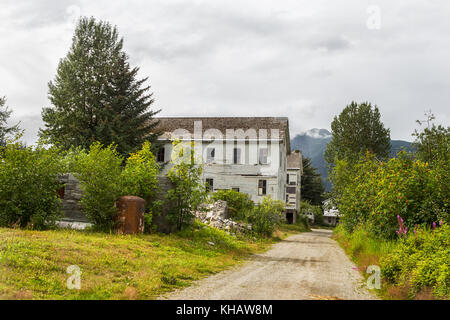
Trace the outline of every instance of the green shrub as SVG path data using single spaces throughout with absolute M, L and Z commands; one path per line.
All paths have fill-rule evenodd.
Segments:
M 319 206 L 311 205 L 309 202 L 305 201 L 301 201 L 300 206 L 300 215 L 306 218 L 308 213 L 313 213 L 314 217 L 314 224 L 317 225 L 323 225 L 324 220 L 322 208 Z M 309 221 L 309 218 L 305 220 Z
M 194 214 L 204 202 L 207 198 L 207 190 L 202 180 L 203 166 L 195 164 L 193 148 L 189 149 L 182 145 L 179 141 L 174 141 L 174 156 L 171 161 L 172 167 L 167 174 L 174 187 L 169 190 L 166 196 L 164 205 L 169 208 L 167 218 L 169 223 L 176 226 L 179 231 L 184 227 L 191 225 L 194 221 Z
M 89 151 L 81 151 L 75 157 L 74 170 L 75 168 L 75 175 L 80 182 L 82 191 L 82 197 L 80 203 L 84 213 L 97 229 L 106 231 L 111 230 L 114 226 L 114 219 L 117 214 L 117 209 L 114 204 L 122 194 L 121 189 L 121 179 L 123 158 L 116 150 L 114 146 L 104 147 L 100 142 L 95 142 L 90 147 Z
M 151 145 L 149 142 L 145 142 L 140 150 L 136 153 L 131 154 L 126 161 L 125 167 L 121 175 L 122 176 L 121 183 L 122 187 L 121 194 L 126 195 L 133 195 L 138 196 L 146 200 L 145 225 L 145 230 L 150 230 L 152 221 L 152 213 L 158 210 L 160 203 L 156 199 L 156 193 L 158 189 L 158 185 L 157 176 L 160 170 L 160 168 L 156 161 L 155 157 L 151 151 Z
M 235 220 L 244 220 L 248 214 L 254 207 L 254 202 L 250 198 L 249 194 L 242 193 L 232 190 L 220 190 L 213 193 L 212 198 L 214 201 L 221 200 L 226 201 L 229 209 L 230 217 Z
M 147 205 L 145 217 L 145 224 L 148 231 L 152 220 L 151 214 L 153 207 L 155 194 L 157 186 L 157 176 L 159 169 L 154 156 L 150 150 L 150 143 L 146 142 L 138 152 L 130 155 L 125 162 L 125 166 L 123 166 L 124 159 L 116 150 L 114 146 L 105 147 L 97 142 L 92 144 L 89 151 L 79 151 L 72 156 L 74 160 L 73 169 L 74 167 L 76 177 L 80 180 L 82 192 L 81 204 L 83 211 L 89 219 L 93 222 L 97 229 L 104 230 L 111 230 L 114 226 L 114 219 L 117 214 L 116 202 L 119 197 L 127 195 L 131 195 L 140 197 L 146 200 Z
M 18 142 L 16 143 L 9 143 L 4 147 L 0 147 L 0 150 L 3 155 L 0 159 L 0 226 L 18 226 L 22 228 L 26 227 L 36 229 L 42 229 L 55 223 L 56 220 L 62 216 L 61 207 L 61 201 L 58 196 L 56 191 L 63 186 L 58 180 L 58 176 L 63 170 L 59 155 L 59 150 L 55 147 L 47 149 L 40 146 L 34 148 L 25 146 Z
M 252 230 L 256 233 L 265 236 L 271 236 L 276 227 L 281 223 L 283 217 L 283 213 L 285 209 L 282 201 L 277 200 L 273 200 L 269 197 L 265 197 L 262 201 L 255 206 L 253 210 L 249 211 L 247 218 L 247 221 L 252 224 Z
M 437 298 L 450 299 L 450 225 L 444 224 L 432 231 L 426 228 L 419 228 L 414 232 L 409 232 L 408 236 L 399 240 L 398 246 L 392 252 L 381 259 L 380 263 L 383 277 L 392 283 L 398 285 L 402 285 L 409 284 L 412 288 L 412 295 L 423 289 L 429 288 L 433 288 L 433 293 Z
M 379 162 L 373 155 L 368 154 L 355 165 L 350 165 L 344 161 L 338 161 L 333 171 L 332 178 L 334 184 L 336 197 L 340 213 L 343 214 L 341 221 L 347 230 L 351 232 L 361 223 L 367 224 L 376 235 L 392 239 L 396 237 L 397 223 L 397 214 L 403 218 L 407 227 L 411 230 L 417 224 L 424 224 L 429 225 L 438 220 L 448 221 L 448 212 L 449 204 L 448 191 L 440 178 L 445 173 L 438 167 L 430 168 L 428 164 L 415 159 L 403 152 L 398 157 L 385 162 Z

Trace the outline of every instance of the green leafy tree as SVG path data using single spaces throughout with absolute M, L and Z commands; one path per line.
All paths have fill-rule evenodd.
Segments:
M 260 235 L 266 236 L 270 237 L 275 230 L 276 226 L 280 225 L 283 219 L 283 213 L 285 210 L 285 205 L 282 201 L 274 200 L 269 197 L 264 197 L 262 201 L 255 206 L 253 210 L 249 212 L 247 219 L 252 225 L 252 231 Z
M 123 185 L 123 189 L 122 193 L 126 195 L 133 195 L 141 197 L 146 200 L 149 205 L 154 199 L 155 195 L 155 191 L 158 187 L 157 182 L 157 176 L 159 173 L 160 168 L 153 153 L 151 151 L 151 145 L 149 142 L 145 142 L 142 147 L 142 149 L 137 152 L 132 154 L 128 157 L 123 171 L 121 175 L 122 176 L 121 183 Z
M 115 218 L 117 214 L 117 209 L 115 205 L 118 198 L 123 195 L 121 189 L 123 157 L 118 153 L 113 145 L 105 148 L 98 142 L 94 142 L 87 151 L 82 150 L 74 155 L 74 173 L 76 177 L 80 182 L 82 193 L 82 197 L 80 202 L 83 212 L 98 230 L 109 231 L 113 229 L 115 225 Z
M 248 194 L 239 192 L 234 190 L 218 190 L 212 194 L 212 199 L 216 201 L 218 200 L 222 200 L 227 202 L 228 209 L 230 213 L 231 218 L 237 220 L 244 220 L 248 214 L 254 207 L 254 203 Z
M 335 200 L 342 215 L 341 222 L 347 231 L 352 232 L 360 225 L 364 225 L 376 235 L 385 238 L 397 238 L 398 216 L 404 219 L 405 225 L 409 230 L 413 230 L 415 225 L 423 225 L 431 226 L 433 222 L 443 221 L 448 222 L 449 218 L 448 210 L 449 206 L 448 193 L 442 192 L 439 174 L 426 163 L 415 159 L 409 154 L 402 151 L 397 157 L 385 162 L 378 161 L 373 154 L 369 153 L 358 161 L 354 166 L 349 166 L 346 160 L 339 160 L 333 173 L 335 185 L 339 192 Z
M 427 126 L 421 131 L 416 130 L 413 134 L 416 138 L 414 144 L 416 148 L 418 158 L 423 161 L 430 163 L 432 165 L 439 161 L 448 163 L 450 151 L 450 127 L 445 128 L 441 125 L 434 124 L 435 117 L 430 111 L 425 114 L 427 116 L 427 120 L 423 121 L 417 120 L 417 124 L 421 125 L 427 122 Z
M 119 197 L 129 195 L 137 196 L 146 200 L 146 209 L 145 218 L 147 231 L 150 225 L 157 186 L 157 177 L 160 168 L 156 162 L 155 157 L 150 150 L 151 146 L 149 142 L 145 142 L 141 150 L 132 154 L 125 160 L 117 151 L 114 145 L 106 147 L 96 141 L 90 147 L 89 151 L 81 150 L 71 150 L 68 154 L 70 166 L 81 184 L 82 194 L 81 205 L 83 211 L 96 228 L 100 230 L 109 231 L 115 227 L 115 218 L 118 212 L 115 204 Z
M 309 158 L 303 157 L 302 161 L 303 163 L 303 173 L 301 179 L 301 194 L 302 200 L 305 200 L 309 202 L 313 205 L 322 205 L 324 191 L 325 191 L 320 174 L 317 173 L 315 168 L 313 167 Z
M 7 139 L 13 135 L 18 133 L 20 132 L 19 125 L 20 124 L 17 124 L 13 126 L 8 126 L 7 123 L 8 120 L 11 115 L 12 111 L 5 105 L 6 103 L 6 98 L 4 97 L 0 97 L 0 146 L 6 147 Z
M 336 161 L 345 159 L 354 162 L 368 150 L 380 159 L 387 159 L 390 149 L 390 130 L 385 128 L 380 119 L 380 113 L 377 106 L 373 106 L 367 102 L 358 104 L 353 102 L 344 108 L 340 115 L 335 117 L 331 125 L 332 133 L 332 139 L 327 146 L 324 156 L 330 167 L 330 169 L 335 165 Z
M 195 161 L 193 143 L 189 149 L 178 141 L 174 141 L 174 151 L 175 156 L 171 161 L 172 166 L 166 174 L 174 186 L 168 192 L 166 198 L 166 203 L 170 208 L 169 212 L 167 216 L 169 222 L 176 226 L 179 231 L 185 226 L 192 224 L 194 220 L 194 214 L 206 200 L 208 194 L 207 189 L 202 180 L 203 166 L 195 163 L 200 161 Z
M 125 167 L 121 175 L 122 195 L 133 195 L 138 196 L 146 200 L 146 211 L 144 216 L 145 220 L 145 230 L 150 233 L 153 214 L 159 210 L 160 201 L 156 199 L 158 190 L 159 190 L 157 178 L 160 168 L 153 153 L 151 151 L 151 146 L 150 142 L 144 142 L 142 149 L 137 152 L 130 155 L 126 161 Z
M 154 140 L 155 136 L 151 132 L 157 123 L 151 119 L 158 111 L 152 111 L 150 107 L 154 100 L 149 92 L 150 86 L 143 86 L 147 78 L 140 80 L 136 79 L 139 68 L 131 68 L 126 54 L 123 50 L 123 39 L 119 37 L 117 28 L 104 21 L 97 21 L 93 18 L 82 17 L 79 21 L 76 28 L 71 48 L 65 58 L 60 61 L 55 79 L 49 83 L 49 98 L 53 107 L 43 108 L 42 115 L 46 128 L 40 130 L 40 135 L 48 139 L 50 143 L 60 144 L 65 150 L 73 146 L 88 149 L 94 141 L 98 141 L 105 145 L 117 144 L 117 153 L 126 155 L 139 149 L 145 140 Z
M 58 219 L 62 217 L 61 202 L 56 191 L 62 186 L 58 179 L 59 175 L 64 171 L 60 157 L 60 150 L 53 147 L 47 149 L 41 146 L 33 147 L 27 147 L 19 142 L 8 142 L 5 147 L 0 147 L 0 152 L 4 154 L 0 162 L 0 226 L 28 228 L 33 229 L 44 229 L 53 225 Z

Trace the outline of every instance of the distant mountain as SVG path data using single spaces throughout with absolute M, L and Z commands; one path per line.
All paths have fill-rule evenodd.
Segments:
M 291 140 L 291 149 L 293 150 L 297 149 L 301 150 L 304 156 L 310 158 L 313 166 L 321 176 L 325 187 L 328 192 L 331 188 L 331 184 L 328 179 L 328 173 L 326 167 L 326 163 L 323 157 L 327 144 L 330 142 L 332 135 L 328 130 L 315 128 L 297 135 Z M 410 142 L 399 140 L 391 140 L 391 150 L 390 157 L 395 156 L 399 151 L 403 150 L 410 151 L 412 147 Z
M 391 140 L 391 145 L 390 158 L 393 158 L 399 152 L 403 150 L 408 151 L 412 151 L 413 149 L 412 143 L 410 142 L 405 141 L 401 140 Z

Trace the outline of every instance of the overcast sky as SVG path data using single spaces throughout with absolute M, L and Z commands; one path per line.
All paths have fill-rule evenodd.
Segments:
M 42 125 L 40 113 L 43 106 L 49 106 L 47 82 L 54 78 L 59 60 L 65 56 L 70 46 L 76 20 L 80 15 L 93 16 L 117 25 L 132 65 L 140 67 L 140 77 L 148 77 L 155 99 L 154 107 L 162 110 L 160 116 L 289 116 L 291 135 L 313 128 L 330 128 L 331 120 L 351 101 L 369 101 L 379 106 L 385 126 L 390 128 L 392 139 L 412 140 L 411 133 L 417 127 L 415 120 L 424 118 L 423 112 L 431 108 L 441 124 L 450 125 L 450 0 L 428 0 L 368 1 L 364 0 L 294 1 L 218 1 L 214 0 L 200 1 L 163 0 L 159 1 L 0 0 L 0 96 L 6 95 L 15 120 L 20 120 L 26 132 L 25 138 L 29 143 L 35 141 L 37 130 Z

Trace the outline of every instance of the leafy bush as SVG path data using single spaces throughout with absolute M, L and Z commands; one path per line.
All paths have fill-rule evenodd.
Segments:
M 338 161 L 333 173 L 332 179 L 334 183 L 337 202 L 340 211 L 343 215 L 341 221 L 349 232 L 353 231 L 359 224 L 367 224 L 375 234 L 387 238 L 395 238 L 397 227 L 397 214 L 405 220 L 405 226 L 412 230 L 416 224 L 425 224 L 429 225 L 438 220 L 448 221 L 449 217 L 448 212 L 449 204 L 448 193 L 444 192 L 446 187 L 439 178 L 439 173 L 444 174 L 439 167 L 430 168 L 427 163 L 421 162 L 402 152 L 397 157 L 386 162 L 379 162 L 373 155 L 368 154 L 355 165 L 350 165 L 344 161 Z
M 175 157 L 171 160 L 172 168 L 168 171 L 167 176 L 174 186 L 169 190 L 166 196 L 165 203 L 169 209 L 167 217 L 168 221 L 180 230 L 184 227 L 192 224 L 194 220 L 194 212 L 199 209 L 201 205 L 207 198 L 207 190 L 202 180 L 203 167 L 195 164 L 193 149 L 178 148 L 182 146 L 179 141 L 174 141 L 174 147 Z
M 323 212 L 321 207 L 320 206 L 312 205 L 308 202 L 306 201 L 301 201 L 300 206 L 300 215 L 306 217 L 308 213 L 312 213 L 314 216 L 314 224 L 317 225 L 322 225 L 324 221 Z M 305 220 L 309 221 L 308 219 Z
M 116 202 L 119 197 L 127 195 L 138 196 L 146 200 L 147 206 L 145 217 L 145 224 L 148 230 L 151 222 L 151 214 L 155 193 L 157 186 L 157 176 L 159 169 L 154 156 L 150 150 L 150 143 L 146 142 L 140 151 L 130 155 L 123 166 L 124 159 L 116 150 L 114 146 L 105 147 L 97 142 L 92 144 L 89 151 L 80 151 L 73 156 L 74 160 L 74 168 L 76 177 L 80 180 L 81 186 L 83 192 L 81 202 L 82 209 L 86 215 L 95 225 L 98 229 L 105 230 L 111 230 L 114 226 L 114 219 L 117 214 Z
M 122 167 L 123 157 L 116 151 L 114 145 L 104 148 L 101 143 L 95 142 L 90 147 L 89 151 L 81 151 L 75 157 L 74 170 L 75 168 L 75 175 L 80 182 L 82 191 L 82 197 L 80 202 L 83 211 L 90 221 L 94 224 L 97 229 L 106 230 L 111 230 L 114 226 L 114 219 L 117 214 L 117 209 L 115 205 L 116 200 L 122 195 L 121 184 Z
M 1 151 L 3 155 L 0 159 L 0 226 L 18 226 L 22 228 L 26 227 L 36 229 L 42 229 L 55 223 L 56 220 L 62 216 L 61 207 L 61 201 L 58 196 L 56 191 L 62 186 L 58 180 L 58 176 L 63 170 L 58 153 L 59 149 L 53 148 L 46 149 L 40 146 L 35 148 L 31 147 L 27 147 L 20 143 L 9 143 L 4 147 L 0 147 Z
M 121 193 L 124 195 L 133 195 L 138 196 L 146 200 L 145 226 L 145 230 L 150 230 L 152 219 L 152 212 L 157 211 L 156 207 L 160 204 L 156 199 L 156 191 L 158 188 L 157 176 L 159 172 L 160 168 L 156 161 L 155 157 L 151 151 L 151 145 L 149 142 L 145 142 L 140 150 L 136 153 L 131 154 L 126 161 L 125 167 L 121 174 L 122 178 L 121 180 L 122 188 Z
M 282 220 L 284 210 L 285 210 L 283 202 L 278 200 L 273 200 L 269 197 L 265 197 L 262 201 L 255 206 L 253 210 L 249 211 L 247 218 L 248 222 L 252 223 L 252 230 L 258 234 L 266 236 L 271 236 L 276 226 L 280 224 Z
M 232 190 L 220 190 L 213 193 L 212 197 L 214 201 L 221 200 L 226 201 L 228 206 L 231 218 L 235 220 L 245 220 L 245 218 L 248 214 L 254 207 L 254 202 L 250 198 L 249 194 L 242 193 Z
M 137 153 L 133 153 L 127 158 L 125 167 L 121 175 L 123 188 L 122 193 L 130 195 L 135 195 L 143 198 L 148 202 L 153 200 L 157 186 L 157 177 L 160 168 L 155 159 L 155 157 L 151 151 L 151 145 L 149 142 L 145 142 L 142 147 Z
M 433 294 L 439 298 L 450 299 L 450 225 L 444 224 L 432 231 L 424 227 L 420 228 L 414 232 L 410 231 L 407 237 L 400 240 L 396 249 L 386 256 L 381 259 L 381 268 L 383 276 L 392 283 L 398 285 L 403 285 L 407 284 L 412 286 L 411 296 L 423 289 L 429 288 L 433 288 Z

